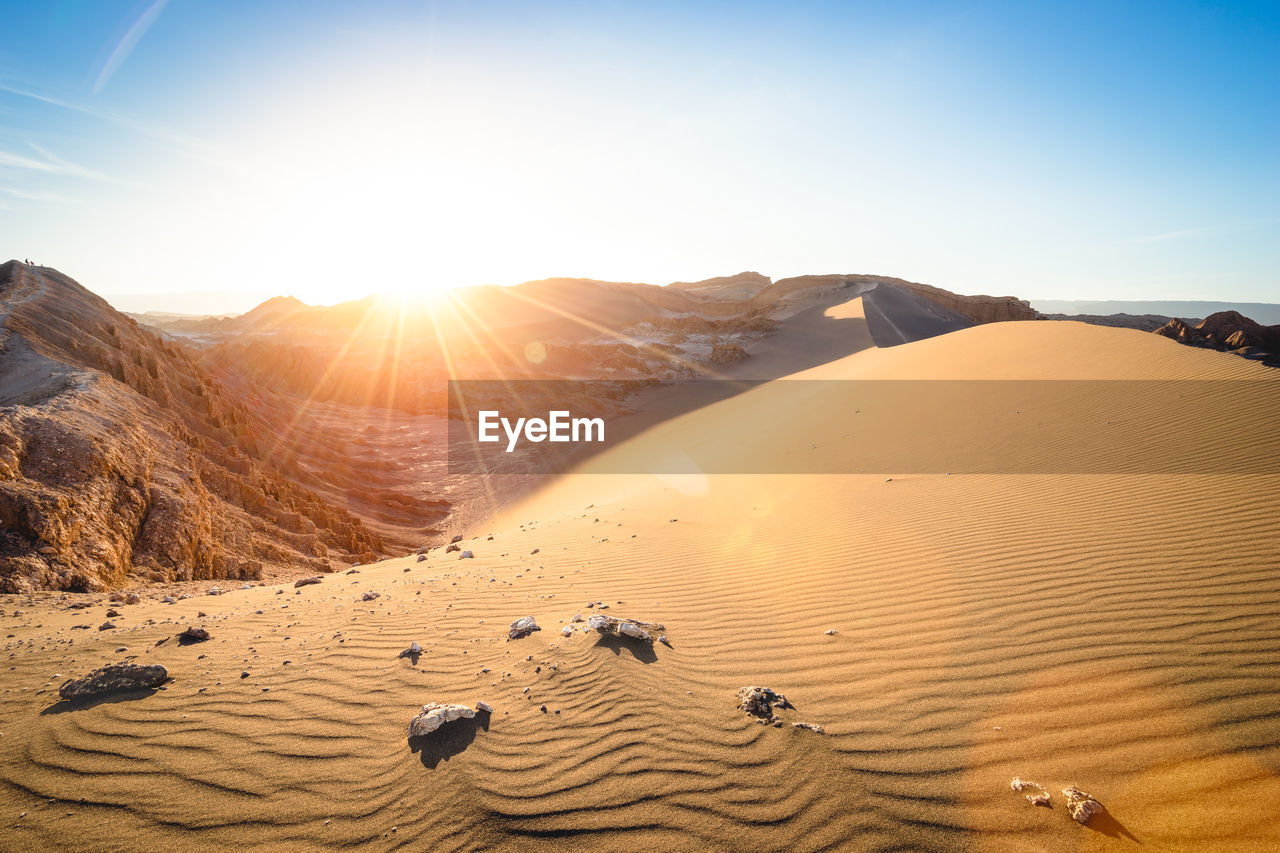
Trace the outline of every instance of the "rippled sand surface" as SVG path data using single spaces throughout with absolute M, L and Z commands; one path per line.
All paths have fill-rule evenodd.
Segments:
M 144 590 L 142 603 L 66 609 L 85 597 L 6 597 L 0 622 L 7 661 L 0 696 L 0 847 L 7 849 L 207 849 L 236 846 L 307 850 L 364 844 L 373 849 L 972 850 L 1276 850 L 1280 837 L 1280 483 L 1274 475 L 1188 476 L 1171 471 L 1138 475 L 692 475 L 676 478 L 581 473 L 564 477 L 490 522 L 462 543 L 476 559 L 434 551 L 324 577 L 320 584 L 263 586 L 161 604 L 165 590 Z M 1270 378 L 1264 367 L 1140 333 L 1071 323 L 985 326 L 890 350 L 868 350 L 817 370 L 820 378 Z M 124 658 L 167 666 L 173 681 L 155 693 L 73 709 L 56 702 L 60 681 Z M 669 647 L 559 631 L 591 603 L 666 627 Z M 426 701 L 492 704 L 486 725 L 453 723 L 416 753 L 406 739 L 407 722 Z M 747 396 L 680 417 L 637 439 L 672 443 L 710 434 Z M 735 693 L 746 684 L 770 686 L 792 700 L 781 728 L 759 725 L 737 708 Z M 1085 827 L 1069 819 L 1060 789 L 1075 783 L 1108 808 Z M 750 392 L 764 426 L 785 415 L 794 389 L 766 386 Z M 1051 809 L 1033 807 L 1008 786 L 1013 776 L 1037 780 L 1054 794 Z M 543 631 L 508 642 L 508 623 L 533 614 Z M 164 639 L 195 623 L 213 639 L 184 647 Z M 810 451 L 831 454 L 833 469 L 858 448 L 833 441 Z M 414 640 L 425 648 L 417 663 L 396 656 Z M 97 631 L 109 606 L 121 611 L 113 629 Z M 1262 424 L 1239 442 L 1275 440 Z M 793 721 L 821 725 L 825 735 L 792 726 Z M 1160 425 L 1161 411 L 1130 413 Z M 947 428 L 965 435 L 964 411 Z M 743 452 L 784 452 L 769 442 Z M 1143 454 L 1139 443 L 1108 452 Z

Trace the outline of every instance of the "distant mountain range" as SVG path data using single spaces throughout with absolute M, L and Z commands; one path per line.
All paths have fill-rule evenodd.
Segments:
M 1166 318 L 1201 319 L 1218 312 L 1236 311 L 1263 325 L 1272 325 L 1280 323 L 1280 304 L 1207 301 L 1152 300 L 1146 301 L 1111 300 L 1030 300 L 1031 306 L 1043 314 L 1084 315 L 1156 315 Z

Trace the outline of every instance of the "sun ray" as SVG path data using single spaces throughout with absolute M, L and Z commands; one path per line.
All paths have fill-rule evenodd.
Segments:
M 292 456 L 297 445 L 291 442 L 302 419 L 307 416 L 318 400 L 317 395 L 338 369 L 340 365 L 357 340 L 373 314 L 374 304 L 372 300 L 365 312 L 349 334 L 338 352 L 330 361 L 325 371 L 298 407 L 294 415 L 285 426 L 274 443 L 274 448 L 282 454 Z M 268 463 L 275 464 L 277 458 L 274 450 L 268 457 Z
M 431 310 L 427 314 L 432 326 L 445 365 L 448 378 L 453 381 L 458 378 L 453 359 L 446 339 L 439 325 L 435 311 Z M 469 442 L 476 456 L 477 464 L 481 467 L 480 480 L 491 510 L 499 505 L 492 486 L 490 473 L 483 469 L 483 462 L 478 446 L 473 442 Z M 458 391 L 460 407 L 469 431 L 472 423 L 467 414 L 468 410 L 463 392 L 460 386 L 455 385 L 453 389 Z M 450 389 L 446 387 L 446 404 L 448 404 Z M 449 433 L 446 428 L 446 440 Z

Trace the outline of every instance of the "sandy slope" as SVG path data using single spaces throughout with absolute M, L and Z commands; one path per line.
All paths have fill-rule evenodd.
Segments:
M 692 475 L 678 478 L 593 474 L 564 477 L 476 532 L 474 561 L 434 551 L 426 561 L 393 560 L 301 589 L 259 587 L 161 605 L 158 591 L 98 633 L 107 604 L 71 611 L 56 597 L 3 602 L 8 662 L 0 718 L 0 847 L 197 848 L 240 843 L 304 849 L 364 842 L 377 849 L 705 849 L 1274 850 L 1279 843 L 1280 686 L 1280 485 L 1274 476 L 1167 475 L 1012 476 Z M 1072 323 L 988 325 L 888 350 L 866 350 L 812 372 L 825 378 L 1274 378 L 1261 366 L 1140 333 Z M 61 678 L 128 655 L 170 667 L 172 685 L 145 698 L 44 715 Z M 675 419 L 635 441 L 696 442 L 750 400 L 766 437 L 802 384 L 782 381 Z M 423 754 L 410 754 L 403 730 L 421 702 L 482 700 L 497 708 L 488 730 L 465 728 Z M 616 613 L 664 623 L 673 646 L 633 647 L 557 630 L 596 599 Z M 734 706 L 737 688 L 762 683 L 787 694 L 797 706 L 782 717 L 824 725 L 826 734 L 756 725 Z M 1068 819 L 1058 789 L 1076 783 L 1110 808 L 1086 829 Z M 1016 774 L 1052 789 L 1053 809 L 1033 808 L 1007 786 Z M 152 645 L 189 622 L 208 626 L 214 639 L 198 646 Z M 506 643 L 506 623 L 532 613 L 544 631 Z M 812 449 L 836 466 L 857 447 L 832 441 Z M 978 443 L 985 437 L 958 412 L 947 428 Z M 395 656 L 414 639 L 427 649 L 416 666 Z M 1241 443 L 1274 441 L 1274 429 L 1237 433 Z M 863 442 L 894 440 L 892 423 Z M 783 452 L 764 438 L 752 453 Z M 1109 452 L 1149 453 L 1138 442 Z

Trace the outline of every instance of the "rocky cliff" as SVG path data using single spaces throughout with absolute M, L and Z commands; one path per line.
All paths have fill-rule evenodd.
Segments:
M 290 461 L 252 428 L 250 413 L 179 344 L 158 339 L 65 275 L 12 261 L 0 266 L 0 592 L 40 588 L 87 590 L 119 585 L 132 578 L 160 581 L 257 577 L 270 565 L 329 569 L 331 559 L 372 558 L 384 543 L 356 517 L 282 474 Z
M 1280 325 L 1264 326 L 1234 310 L 1213 313 L 1194 326 L 1175 318 L 1154 332 L 1189 345 L 1227 350 L 1274 365 L 1280 365 Z

